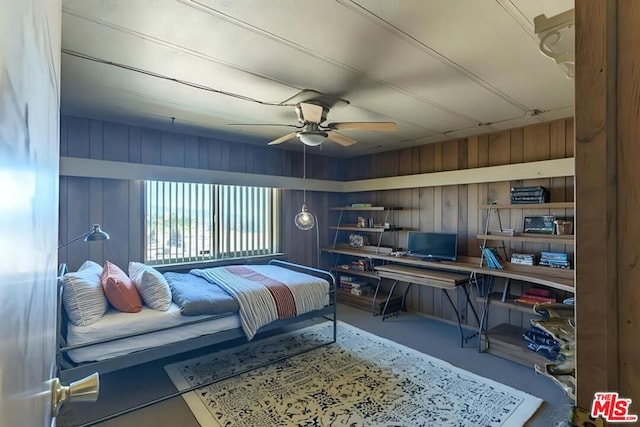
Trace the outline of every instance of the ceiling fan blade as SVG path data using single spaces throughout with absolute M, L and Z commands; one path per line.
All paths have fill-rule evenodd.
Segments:
M 331 123 L 326 126 L 331 129 L 340 130 L 354 130 L 377 131 L 393 131 L 397 130 L 397 124 L 394 122 L 340 122 L 336 123 Z
M 323 119 L 322 114 L 323 116 L 323 107 L 319 105 L 310 103 L 303 103 L 305 102 L 299 104 L 302 111 L 302 115 L 305 121 L 319 124 Z
M 261 126 L 282 127 L 287 127 L 302 128 L 302 126 L 297 126 L 289 124 L 275 124 L 255 123 L 228 123 L 227 126 Z
M 337 143 L 343 146 L 349 146 L 354 144 L 358 142 L 357 141 L 353 139 L 339 133 L 335 131 L 331 131 L 327 132 L 328 136 L 326 137 Z
M 297 134 L 297 132 L 292 132 L 288 134 L 287 134 L 272 141 L 267 144 L 269 145 L 273 145 L 280 144 L 288 140 L 295 138 Z

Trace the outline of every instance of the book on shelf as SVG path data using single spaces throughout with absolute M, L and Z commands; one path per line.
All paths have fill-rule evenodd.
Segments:
M 545 296 L 534 295 L 529 293 L 525 293 L 516 298 L 515 301 L 517 303 L 531 305 L 542 303 L 553 303 L 557 302 L 556 298 L 549 296 L 545 297 Z
M 571 266 L 568 253 L 552 252 L 542 252 L 539 264 L 545 266 L 557 268 L 564 268 L 568 269 L 572 267 Z
M 490 235 L 514 236 L 515 232 L 515 230 L 513 229 L 503 229 L 499 231 L 489 231 L 488 234 Z
M 487 263 L 488 268 L 499 269 L 503 269 L 502 263 L 501 262 L 498 256 L 494 251 L 493 248 L 483 248 L 482 251 L 484 258 Z
M 535 265 L 536 263 L 536 255 L 534 254 L 520 253 L 512 253 L 510 262 L 513 264 L 528 265 Z
M 540 186 L 525 186 L 523 187 L 511 187 L 511 193 L 510 198 L 512 204 L 519 204 L 538 203 L 540 204 L 549 202 L 549 194 L 548 190 L 544 187 Z
M 532 287 L 527 290 L 526 294 L 544 297 L 550 297 L 552 292 L 548 289 L 542 288 Z
M 511 193 L 518 193 L 536 191 L 540 191 L 547 192 L 547 188 L 540 186 L 521 186 L 519 187 L 511 187 Z
M 345 281 L 341 280 L 340 283 L 340 288 L 349 290 L 354 289 L 364 289 L 371 286 L 367 282 L 361 281 Z

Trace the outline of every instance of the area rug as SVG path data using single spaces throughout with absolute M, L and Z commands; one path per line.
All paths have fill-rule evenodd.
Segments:
M 337 343 L 321 347 L 184 394 L 184 399 L 202 427 L 215 426 L 383 426 L 522 426 L 535 412 L 542 402 L 539 398 L 461 369 L 443 361 L 339 322 Z M 330 340 L 332 336 L 332 323 L 324 323 L 221 352 L 165 366 L 165 370 L 178 389 L 182 390 L 215 378 L 226 377 L 244 369 Z

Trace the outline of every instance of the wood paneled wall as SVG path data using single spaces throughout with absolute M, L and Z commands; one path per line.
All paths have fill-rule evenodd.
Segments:
M 576 271 L 577 289 L 576 337 L 577 347 L 577 405 L 588 410 L 591 406 L 595 392 L 610 391 L 619 393 L 621 398 L 629 399 L 629 414 L 640 414 L 640 346 L 638 338 L 640 287 L 639 245 L 640 229 L 638 219 L 639 204 L 640 170 L 638 166 L 640 129 L 640 42 L 637 32 L 640 21 L 640 2 L 632 0 L 595 0 L 587 2 L 576 2 L 576 174 L 576 201 L 580 214 L 576 235 L 579 258 Z
M 270 147 L 264 147 L 167 132 L 110 122 L 67 116 L 61 117 L 60 156 L 170 166 L 283 176 L 301 178 L 303 173 L 302 153 Z M 136 181 L 62 176 L 60 182 L 60 213 L 59 242 L 65 242 L 88 231 L 95 222 L 111 235 L 110 241 L 89 243 L 77 242 L 59 250 L 59 260 L 68 264 L 74 270 L 86 259 L 102 262 L 108 259 L 124 267 L 131 261 L 143 259 L 143 211 L 142 182 Z M 293 261 L 315 264 L 315 256 L 305 242 L 316 234 L 291 229 L 294 214 L 299 211 L 302 203 L 302 191 L 284 191 L 282 209 L 283 215 L 281 228 L 283 232 L 282 250 L 292 255 Z M 337 160 L 307 153 L 307 178 L 336 180 L 338 168 Z M 309 208 L 315 211 L 323 224 L 327 195 L 309 191 L 307 198 Z
M 476 236 L 484 227 L 487 212 L 479 212 L 478 205 L 493 201 L 509 203 L 509 188 L 514 185 L 542 185 L 550 189 L 552 201 L 573 201 L 573 177 L 429 187 L 344 194 L 337 193 L 306 192 L 307 207 L 318 217 L 319 231 L 300 231 L 292 223 L 303 202 L 303 191 L 283 190 L 281 227 L 282 249 L 291 261 L 315 266 L 318 248 L 332 245 L 335 234 L 327 228 L 336 222 L 338 213 L 328 208 L 358 202 L 368 202 L 378 205 L 400 206 L 405 209 L 394 214 L 390 221 L 408 230 L 456 232 L 459 236 L 459 255 L 479 256 L 479 243 Z M 283 176 L 302 177 L 302 153 L 215 140 L 75 117 L 63 117 L 61 124 L 61 155 L 65 156 Z M 573 118 L 516 129 L 350 159 L 334 159 L 307 153 L 307 178 L 349 180 L 377 178 L 503 165 L 573 156 Z M 60 188 L 60 241 L 66 241 L 88 230 L 93 223 L 100 223 L 113 239 L 103 243 L 75 243 L 60 251 L 60 259 L 72 268 L 78 267 L 85 259 L 110 260 L 124 266 L 131 260 L 141 260 L 143 255 L 142 216 L 142 183 L 137 181 L 90 178 L 62 177 Z M 451 320 L 455 318 L 444 296 L 430 288 L 414 287 L 410 293 L 408 309 Z M 519 313 L 493 309 L 488 326 L 506 321 L 528 327 L 528 318 Z M 523 211 L 501 211 L 502 226 L 522 227 Z M 522 251 L 565 250 L 572 252 L 573 248 L 547 245 L 515 244 L 511 248 Z M 406 230 L 398 233 L 386 233 L 383 237 L 383 245 L 406 246 Z M 322 253 L 320 266 L 327 268 L 336 262 L 335 257 Z M 515 283 L 512 288 L 517 293 L 523 285 Z M 461 300 L 456 302 L 464 312 L 466 306 Z M 498 228 L 495 217 L 491 229 Z
M 572 118 L 521 128 L 394 151 L 342 161 L 341 178 L 345 180 L 355 180 L 465 169 L 573 157 L 574 147 L 574 122 Z M 478 210 L 478 205 L 494 201 L 505 204 L 510 204 L 510 186 L 539 185 L 549 188 L 551 201 L 573 201 L 574 177 L 566 177 L 392 190 L 340 195 L 337 206 L 360 202 L 370 202 L 376 205 L 400 206 L 404 209 L 396 214 L 393 222 L 406 229 L 398 233 L 386 233 L 383 240 L 384 244 L 406 247 L 406 230 L 449 232 L 458 232 L 459 255 L 480 256 L 479 242 L 476 237 L 484 228 L 487 212 Z M 408 303 L 409 309 L 450 320 L 456 319 L 441 291 L 425 287 L 412 287 Z M 488 327 L 506 322 L 529 328 L 530 316 L 497 308 L 491 311 Z M 521 231 L 525 214 L 538 215 L 549 212 L 514 210 L 500 211 L 501 225 Z M 550 250 L 573 252 L 572 246 L 523 243 L 512 243 L 511 250 L 524 252 Z M 519 293 L 527 284 L 511 282 L 513 293 Z M 574 211 L 569 209 L 558 212 L 563 216 L 573 219 Z M 490 230 L 498 230 L 497 216 L 493 214 Z M 337 213 L 332 213 L 330 221 L 337 222 Z M 463 301 L 457 301 L 458 307 L 465 309 Z M 467 319 L 468 324 L 475 325 L 475 320 Z

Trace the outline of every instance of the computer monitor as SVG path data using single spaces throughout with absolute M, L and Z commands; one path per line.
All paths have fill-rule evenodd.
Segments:
M 407 255 L 432 260 L 441 260 L 456 261 L 457 257 L 457 234 L 453 233 L 423 232 L 415 231 L 409 231 L 407 235 Z

